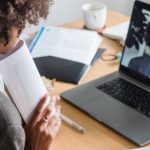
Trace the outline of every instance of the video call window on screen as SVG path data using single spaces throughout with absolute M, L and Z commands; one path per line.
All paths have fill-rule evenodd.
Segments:
M 134 11 L 129 29 L 128 37 L 127 38 L 123 56 L 121 64 L 122 65 L 126 67 L 135 72 L 137 72 L 142 75 L 150 78 L 150 10 L 134 7 Z

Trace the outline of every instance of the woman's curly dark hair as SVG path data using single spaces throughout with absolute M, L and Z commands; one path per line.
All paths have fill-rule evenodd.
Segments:
M 47 14 L 48 16 L 50 2 L 52 2 L 49 0 L 0 0 L 0 37 L 5 43 L 6 46 L 9 42 L 10 38 L 8 33 L 10 28 L 13 27 L 13 26 L 18 28 L 18 37 L 22 31 L 25 27 L 26 23 L 33 24 L 35 25 L 38 24 L 40 18 L 46 18 Z

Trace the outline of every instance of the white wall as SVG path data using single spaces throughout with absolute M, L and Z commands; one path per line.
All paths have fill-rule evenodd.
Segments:
M 84 3 L 91 2 L 101 2 L 107 4 L 109 10 L 115 10 L 123 13 L 127 15 L 130 15 L 132 11 L 133 5 L 135 0 L 55 0 L 55 4 L 50 8 L 50 12 L 49 16 L 48 16 L 46 21 L 45 21 L 40 24 L 53 25 L 60 25 L 65 23 L 70 22 L 77 19 L 82 18 L 82 12 L 81 8 Z M 31 27 L 27 29 L 27 31 L 31 32 L 29 31 L 37 30 L 37 28 L 36 28 Z M 150 3 L 150 0 L 144 0 L 142 1 L 146 1 Z
M 84 3 L 89 2 L 100 2 L 105 3 L 107 4 L 109 9 L 119 11 L 128 15 L 130 15 L 131 11 L 134 1 L 135 0 L 56 0 L 56 2 L 54 6 L 52 6 L 50 13 L 50 14 L 47 19 L 46 24 L 52 25 L 61 24 L 74 20 L 80 18 L 82 18 L 82 13 L 81 8 Z

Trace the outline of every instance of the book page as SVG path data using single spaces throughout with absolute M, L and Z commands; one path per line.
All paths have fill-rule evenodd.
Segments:
M 36 67 L 30 54 L 28 49 L 24 43 L 22 47 L 18 50 L 13 53 L 0 61 L 0 74 L 10 93 L 13 99 L 25 122 L 26 122 L 27 124 L 31 117 L 33 112 L 39 101 L 47 92 L 47 91 L 42 81 L 39 73 Z
M 53 27 L 45 27 L 44 30 L 38 38 L 40 39 L 36 40 L 36 44 L 31 44 L 35 46 L 34 47 L 32 53 L 31 53 L 34 58 L 39 57 L 48 56 L 52 56 L 65 59 L 74 61 L 82 63 L 88 65 L 90 65 L 92 60 L 95 55 L 100 44 L 102 40 L 102 39 L 96 32 L 92 31 L 88 31 L 77 29 L 69 29 Z

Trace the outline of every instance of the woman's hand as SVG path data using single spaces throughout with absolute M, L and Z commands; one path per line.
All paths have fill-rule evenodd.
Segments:
M 61 124 L 61 120 L 59 116 L 60 112 L 60 107 L 58 104 L 56 107 L 56 102 L 58 99 L 57 97 L 53 97 L 53 101 L 52 99 L 50 103 L 45 109 L 45 105 L 48 98 L 48 95 L 45 95 L 41 100 L 38 105 L 31 121 L 27 127 L 27 139 L 28 145 L 30 142 L 31 149 L 34 150 L 50 150 L 52 145 L 53 141 L 57 134 Z M 54 114 L 53 111 L 55 108 L 57 113 Z

